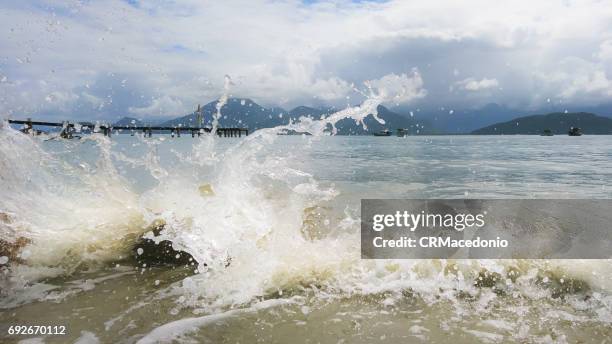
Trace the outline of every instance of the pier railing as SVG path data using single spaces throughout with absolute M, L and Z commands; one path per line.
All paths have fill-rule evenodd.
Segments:
M 189 127 L 145 126 L 119 126 L 104 124 L 95 124 L 88 122 L 71 122 L 65 121 L 61 123 L 54 122 L 33 121 L 29 120 L 7 120 L 11 124 L 19 124 L 24 125 L 22 131 L 27 132 L 34 130 L 34 126 L 61 127 L 60 136 L 67 138 L 71 137 L 76 132 L 80 132 L 83 130 L 88 130 L 104 134 L 106 136 L 110 137 L 113 131 L 128 131 L 132 133 L 141 132 L 146 136 L 151 137 L 154 132 L 169 132 L 173 136 L 181 137 L 181 133 L 191 134 L 192 137 L 199 136 L 204 132 L 209 133 L 213 130 L 208 127 Z M 216 128 L 216 134 L 220 137 L 241 137 L 244 133 L 247 137 L 249 133 L 248 128 Z

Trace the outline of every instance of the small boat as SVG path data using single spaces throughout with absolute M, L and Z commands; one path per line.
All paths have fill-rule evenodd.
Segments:
M 554 136 L 553 132 L 549 129 L 545 129 L 541 134 L 540 136 Z
M 383 129 L 385 130 L 382 130 L 378 132 L 373 133 L 374 136 L 391 136 L 391 132 L 387 129 Z
M 408 134 L 408 129 L 400 128 L 398 129 L 397 130 L 397 136 L 400 137 L 406 137 Z
M 573 127 L 571 127 L 568 133 L 569 136 L 581 136 L 582 134 L 581 128 Z

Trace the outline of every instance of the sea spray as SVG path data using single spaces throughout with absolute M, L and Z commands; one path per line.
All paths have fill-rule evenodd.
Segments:
M 426 303 L 449 302 L 461 312 L 463 298 L 483 299 L 482 308 L 487 307 L 499 295 L 545 298 L 551 297 L 553 291 L 538 285 L 538 277 L 562 262 L 517 261 L 513 260 L 491 261 L 457 261 L 435 260 L 407 261 L 363 261 L 359 259 L 358 222 L 337 205 L 329 207 L 340 192 L 334 187 L 320 183 L 309 173 L 292 167 L 292 163 L 308 153 L 305 149 L 315 140 L 334 132 L 335 123 L 348 117 L 360 123 L 369 114 L 375 114 L 379 104 L 397 99 L 397 95 L 371 85 L 366 94 L 371 95 L 361 105 L 348 108 L 321 119 L 304 118 L 280 127 L 260 130 L 243 139 L 222 154 L 213 174 L 206 182 L 214 192 L 214 197 L 191 194 L 186 198 L 190 210 L 165 208 L 173 219 L 165 235 L 179 248 L 191 254 L 206 265 L 199 268 L 198 273 L 175 287 L 177 293 L 183 295 L 176 307 L 194 307 L 203 313 L 213 313 L 241 305 L 247 305 L 256 299 L 313 292 L 319 300 L 332 300 L 345 297 L 390 295 L 385 301 L 390 305 L 401 303 L 407 294 L 420 295 Z M 307 132 L 314 136 L 304 136 L 300 145 L 290 153 L 278 153 L 274 147 L 281 131 Z M 312 222 L 308 211 L 323 213 L 321 224 L 338 228 L 343 224 L 342 230 L 314 236 L 305 234 L 303 229 L 306 221 Z M 408 98 L 422 94 L 420 78 L 414 76 L 401 89 Z M 597 281 L 586 273 L 581 278 L 606 289 L 609 281 Z
M 218 100 L 215 106 L 216 111 L 213 115 L 212 126 L 211 134 L 216 135 L 217 127 L 218 129 L 219 120 L 221 117 L 221 109 L 226 105 L 229 98 L 230 87 L 232 84 L 231 77 L 228 75 L 224 75 L 224 91 L 222 95 Z
M 216 142 L 217 131 L 219 124 L 219 120 L 221 117 L 221 109 L 227 104 L 230 94 L 231 87 L 233 84 L 230 76 L 225 74 L 224 81 L 223 92 L 215 104 L 215 110 L 212 115 L 210 131 L 208 134 L 204 134 L 202 138 L 198 143 L 193 145 L 193 148 L 190 156 L 183 157 L 183 160 L 189 160 L 192 164 L 202 166 L 213 166 L 219 163 L 220 159 L 217 155 Z
M 340 304 L 342 309 L 331 313 L 334 317 L 353 316 L 350 311 L 371 303 L 379 307 L 374 325 L 390 313 L 395 319 L 424 318 L 423 328 L 429 312 L 435 311 L 443 320 L 433 317 L 432 324 L 457 330 L 472 318 L 504 319 L 508 324 L 486 323 L 490 325 L 521 328 L 519 332 L 538 331 L 529 318 L 546 319 L 557 326 L 574 314 L 588 314 L 596 326 L 610 323 L 610 261 L 465 260 L 364 261 L 359 258 L 358 199 L 382 184 L 346 184 L 346 180 L 319 178 L 309 164 L 320 162 L 330 165 L 348 161 L 337 156 L 318 156 L 322 152 L 330 152 L 336 143 L 326 138 L 338 118 L 362 118 L 377 107 L 378 102 L 392 99 L 373 87 L 365 92 L 377 99 L 321 119 L 307 118 L 280 128 L 259 131 L 237 142 L 216 139 L 211 135 L 218 162 L 200 165 L 179 142 L 194 142 L 163 137 L 137 138 L 134 148 L 128 136 L 99 140 L 43 142 L 14 131 L 0 133 L 1 139 L 13 144 L 1 152 L 10 172 L 0 174 L 17 181 L 6 194 L 14 198 L 40 197 L 40 204 L 33 201 L 36 210 L 54 205 L 60 216 L 48 222 L 49 236 L 61 238 L 58 224 L 75 223 L 66 229 L 79 242 L 90 243 L 99 229 L 115 239 L 126 237 L 125 231 L 134 228 L 114 219 L 114 212 L 142 216 L 145 220 L 139 231 L 158 218 L 166 222 L 162 235 L 197 258 L 199 265 L 189 266 L 197 274 L 163 288 L 146 290 L 172 305 L 163 309 L 161 319 L 145 324 L 167 323 L 193 314 L 224 314 L 230 308 L 248 309 L 262 299 L 288 299 L 298 295 L 296 307 L 288 309 L 287 314 L 298 313 L 300 321 L 317 323 L 317 312 L 329 305 Z M 152 175 L 153 185 L 140 194 L 132 192 L 122 173 L 124 163 Z M 58 260 L 50 260 L 31 266 L 38 276 L 54 276 Z M 107 318 L 135 319 L 139 309 L 125 300 L 126 311 Z M 75 257 L 85 261 L 96 256 L 81 246 L 70 252 L 69 262 Z M 16 222 L 39 225 L 44 222 L 29 220 L 20 207 L 12 207 Z M 42 167 L 39 160 L 19 161 L 27 152 L 38 150 L 47 155 Z M 116 247 L 95 247 L 93 253 L 107 252 L 107 258 L 120 257 L 122 250 Z M 285 128 L 299 132 L 312 132 L 314 136 L 284 137 L 275 134 Z M 60 256 L 67 250 L 53 238 L 46 245 Z M 139 267 L 138 275 L 160 280 L 157 271 Z M 31 275 L 20 265 L 12 270 L 27 280 Z M 55 286 L 36 284 L 43 295 Z M 112 327 L 111 332 L 131 327 L 127 322 Z M 413 313 L 413 304 L 424 304 L 423 313 Z M 566 307 L 565 313 L 548 314 L 552 308 Z M 360 322 L 357 312 L 352 320 L 365 329 L 368 321 Z M 581 327 L 583 317 L 576 316 L 571 323 Z M 37 181 L 31 186 L 42 195 L 27 191 L 30 180 Z M 91 199 L 108 193 L 109 202 Z M 375 146 L 368 153 L 369 159 L 377 159 Z M 381 174 L 392 167 L 385 166 L 374 171 Z M 12 163 L 24 164 L 25 168 L 13 168 Z M 401 188 L 399 184 L 388 183 L 388 188 Z M 243 316 L 240 311 L 225 320 Z M 108 147 L 108 155 L 97 151 Z M 149 295 L 138 301 L 147 304 Z M 49 188 L 36 179 L 48 181 Z M 3 200 L 3 205 L 17 205 Z M 427 331 L 413 328 L 414 333 Z M 404 150 L 408 146 L 392 146 Z
M 189 280 L 207 284 L 205 288 L 195 288 L 194 293 L 203 297 L 205 303 L 212 302 L 218 306 L 247 302 L 271 289 L 288 287 L 287 283 L 302 283 L 307 280 L 317 280 L 357 257 L 350 252 L 358 252 L 354 236 L 309 240 L 303 233 L 305 210 L 331 200 L 338 193 L 332 188 L 322 188 L 311 175 L 287 166 L 291 160 L 280 156 L 267 156 L 266 151 L 272 147 L 280 132 L 287 130 L 310 133 L 315 137 L 322 136 L 340 120 L 350 118 L 360 123 L 370 114 L 376 115 L 380 103 L 399 98 L 409 100 L 421 96 L 422 81 L 416 70 L 412 76 L 401 75 L 393 78 L 392 90 L 388 90 L 385 80 L 368 83 L 368 97 L 361 105 L 348 108 L 317 120 L 306 117 L 284 126 L 258 130 L 228 149 L 219 161 L 215 173 L 210 180 L 182 181 L 171 181 L 171 189 L 161 184 L 150 195 L 164 194 L 164 199 L 153 198 L 145 208 L 161 210 L 157 214 L 167 223 L 158 240 L 171 240 L 175 249 L 187 252 L 199 262 L 199 275 Z M 299 252 L 320 252 L 331 245 L 336 246 L 337 258 L 328 255 L 312 256 L 305 260 Z M 214 197 L 202 197 L 194 185 L 209 185 L 214 192 Z M 224 94 L 217 103 L 218 118 L 231 81 L 226 77 Z M 236 285 L 236 291 L 228 294 L 226 285 Z M 196 149 L 210 149 L 210 145 L 199 144 Z M 246 274 L 251 275 L 249 279 L 242 278 Z M 342 221 L 342 213 L 336 221 Z
M 95 167 L 82 160 L 76 164 L 70 164 L 58 157 L 62 152 L 53 154 L 43 150 L 41 138 L 24 135 L 4 125 L 0 130 L 0 163 L 3 167 L 0 171 L 0 177 L 4 181 L 0 191 L 0 212 L 10 212 L 15 218 L 13 235 L 30 239 L 30 244 L 23 248 L 19 257 L 29 265 L 62 266 L 70 272 L 82 264 L 90 264 L 115 258 L 123 245 L 121 239 L 127 234 L 138 230 L 142 225 L 142 219 L 138 211 L 137 198 L 122 181 L 111 160 L 108 139 L 93 137 L 81 144 L 91 146 L 92 141 L 97 149 L 97 159 L 93 162 Z M 78 148 L 73 144 L 69 144 L 69 152 Z

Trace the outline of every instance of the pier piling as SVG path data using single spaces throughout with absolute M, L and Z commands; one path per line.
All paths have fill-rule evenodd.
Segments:
M 56 122 L 33 121 L 29 118 L 26 120 L 8 120 L 9 124 L 19 124 L 24 125 L 23 133 L 38 133 L 39 131 L 35 130 L 34 126 L 58 127 L 62 128 L 60 132 L 60 137 L 67 138 L 71 138 L 77 124 L 82 130 L 89 130 L 92 132 L 99 130 L 104 136 L 111 137 L 113 129 L 120 132 L 125 130 L 126 132 L 133 133 L 141 131 L 145 137 L 152 137 L 153 131 L 160 132 L 170 132 L 172 137 L 180 137 L 181 131 L 190 131 L 194 139 L 196 133 L 199 138 L 202 133 L 211 133 L 213 128 L 207 127 L 181 127 L 133 126 L 113 126 L 106 124 L 102 125 L 98 125 L 88 122 L 71 123 L 66 121 L 60 123 Z M 220 137 L 242 137 L 243 134 L 248 137 L 250 131 L 246 128 L 217 128 L 215 134 Z

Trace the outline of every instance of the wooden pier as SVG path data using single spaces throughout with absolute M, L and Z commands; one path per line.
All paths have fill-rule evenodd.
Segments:
M 101 133 L 106 136 L 110 137 L 114 130 L 121 132 L 126 131 L 133 134 L 138 132 L 142 132 L 144 136 L 152 137 L 153 132 L 168 132 L 173 136 L 179 137 L 183 134 L 191 134 L 191 137 L 201 136 L 202 133 L 209 133 L 213 130 L 208 127 L 173 127 L 151 126 L 117 126 L 102 124 L 95 124 L 88 122 L 71 122 L 65 121 L 61 123 L 52 122 L 33 121 L 29 119 L 27 120 L 7 120 L 11 124 L 21 124 L 25 126 L 21 131 L 28 132 L 35 130 L 33 126 L 61 127 L 60 136 L 64 138 L 71 138 L 75 133 L 79 133 L 83 130 L 89 130 L 94 133 Z M 247 128 L 216 128 L 216 134 L 220 137 L 241 137 L 243 134 L 248 136 L 249 132 Z

